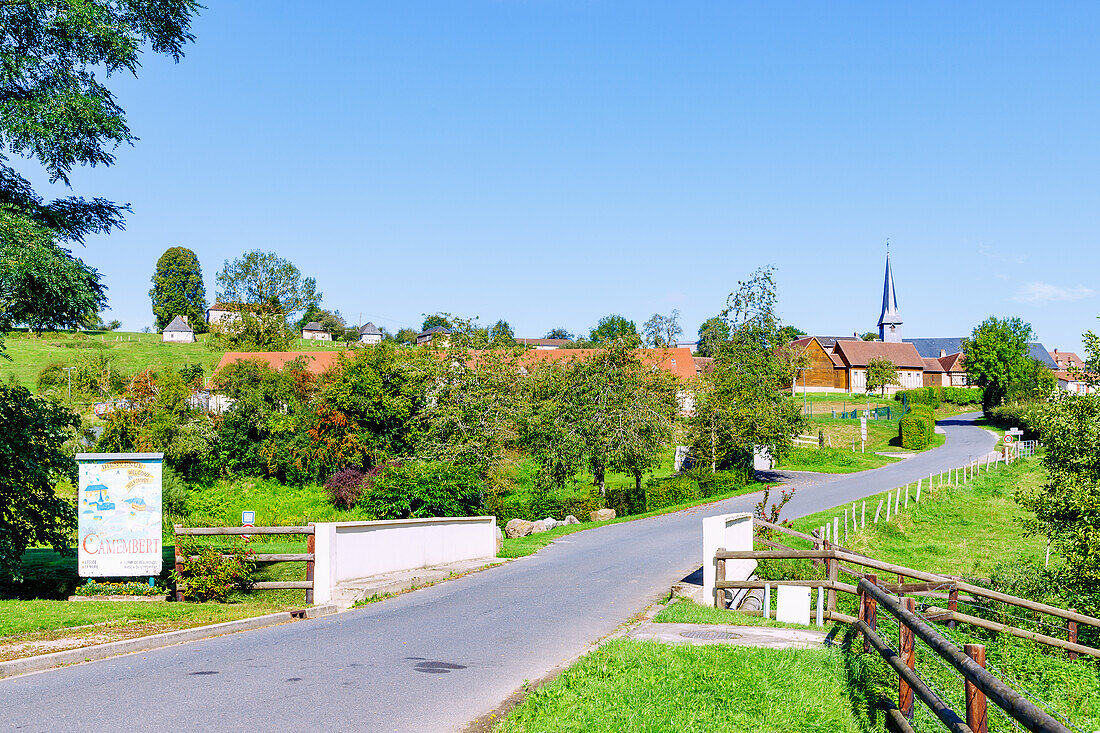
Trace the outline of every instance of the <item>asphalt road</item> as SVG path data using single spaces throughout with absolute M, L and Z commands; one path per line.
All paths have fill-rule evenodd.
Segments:
M 457 729 L 491 709 L 523 684 L 570 660 L 635 613 L 666 594 L 670 585 L 701 564 L 701 517 L 730 511 L 749 511 L 758 498 L 754 494 L 674 514 L 607 526 L 567 536 L 534 555 L 488 570 L 336 615 L 0 681 L 0 727 L 18 730 L 295 730 L 444 731 Z M 942 422 L 949 438 L 944 446 L 884 468 L 804 485 L 787 507 L 787 516 L 800 516 L 865 497 L 963 463 L 992 449 L 993 435 L 970 424 L 973 415 Z

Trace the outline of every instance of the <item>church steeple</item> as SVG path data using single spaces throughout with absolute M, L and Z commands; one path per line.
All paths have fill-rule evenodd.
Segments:
M 900 328 L 902 321 L 897 304 L 888 248 L 887 250 L 886 265 L 881 315 L 878 322 L 880 339 L 884 342 L 901 342 L 901 335 Z

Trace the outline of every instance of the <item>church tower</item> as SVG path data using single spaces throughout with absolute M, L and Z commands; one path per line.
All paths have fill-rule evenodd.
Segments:
M 884 342 L 900 343 L 902 339 L 900 329 L 902 322 L 898 309 L 889 255 L 889 251 L 887 251 L 886 265 L 882 306 L 882 311 L 878 323 L 880 340 Z

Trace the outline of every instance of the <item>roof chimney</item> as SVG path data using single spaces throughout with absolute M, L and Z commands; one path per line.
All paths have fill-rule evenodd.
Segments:
M 1053 351 L 1054 354 L 1058 354 L 1059 352 L 1057 348 L 1056 347 Z
M 941 348 L 940 353 L 940 357 L 942 358 L 947 356 L 947 354 L 946 350 Z

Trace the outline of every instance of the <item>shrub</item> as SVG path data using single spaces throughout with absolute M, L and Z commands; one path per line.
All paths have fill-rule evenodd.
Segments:
M 693 475 L 700 486 L 700 497 L 705 498 L 721 494 L 731 493 L 753 481 L 755 477 L 755 470 L 751 468 L 739 468 L 716 472 L 703 471 Z
M 364 486 L 366 478 L 366 474 L 354 468 L 346 468 L 332 475 L 325 483 L 324 487 L 334 505 L 340 508 L 349 509 L 358 503 L 364 492 Z
M 203 602 L 211 600 L 225 602 L 234 590 L 247 591 L 251 586 L 255 565 L 251 558 L 252 552 L 237 548 L 227 554 L 223 549 L 212 546 L 179 545 L 176 553 L 183 555 L 182 574 L 177 570 L 172 571 L 172 580 L 180 587 L 184 586 L 184 597 L 189 600 Z
M 913 450 L 923 450 L 928 446 L 929 438 L 928 422 L 925 417 L 917 413 L 910 413 L 899 422 L 899 434 L 902 447 Z
M 162 476 L 162 501 L 164 508 L 175 513 L 184 511 L 188 494 L 188 487 L 181 477 L 168 466 L 164 466 Z
M 644 488 L 640 490 L 633 484 L 622 487 L 607 488 L 605 502 L 607 508 L 615 510 L 617 516 L 625 516 L 643 513 L 646 511 L 646 493 Z
M 1029 413 L 1036 406 L 1026 403 L 1012 403 L 986 409 L 984 414 L 990 422 L 996 426 L 1003 429 L 1019 428 L 1024 431 L 1024 439 L 1034 439 L 1038 436 L 1031 423 Z
M 945 387 L 943 390 L 943 401 L 948 404 L 959 405 L 981 404 L 983 393 L 982 388 L 951 387 Z
M 645 511 L 653 511 L 695 500 L 703 496 L 701 487 L 698 481 L 691 477 L 681 475 L 658 481 L 650 481 L 647 485 L 645 491 Z
M 390 519 L 456 516 L 470 516 L 480 507 L 484 498 L 484 485 L 475 468 L 440 461 L 411 461 L 385 465 L 364 492 L 359 504 L 378 519 Z

